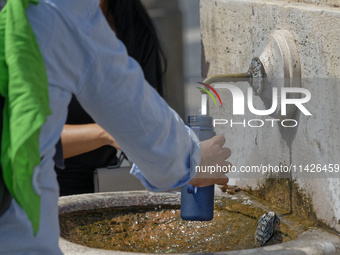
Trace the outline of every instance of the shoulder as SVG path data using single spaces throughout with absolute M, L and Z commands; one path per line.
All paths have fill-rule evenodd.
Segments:
M 81 30 L 87 34 L 89 30 L 88 22 L 89 24 L 95 15 L 96 17 L 99 7 L 99 0 L 40 0 L 38 5 L 31 4 L 27 10 L 28 17 L 32 16 L 40 20 L 41 24 L 51 24 L 52 21 L 57 22 L 62 22 L 68 25 L 70 29 Z
M 45 64 L 48 74 L 49 82 L 65 89 L 71 90 L 72 93 L 76 93 L 80 88 L 94 58 L 92 32 L 96 27 L 96 23 L 102 14 L 100 9 L 98 0 L 40 0 L 38 5 L 31 4 L 27 9 L 26 14 L 37 39 Z

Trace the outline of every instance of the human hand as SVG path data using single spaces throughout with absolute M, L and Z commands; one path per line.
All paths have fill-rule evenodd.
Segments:
M 225 140 L 224 136 L 220 135 L 207 140 L 201 142 L 201 158 L 200 169 L 210 166 L 214 166 L 219 165 L 221 168 L 226 167 L 231 167 L 231 163 L 225 160 L 229 158 L 231 154 L 231 150 L 229 148 L 223 147 Z M 223 185 L 227 184 L 229 179 L 223 172 L 217 171 L 213 172 L 207 171 L 203 172 L 201 171 L 197 171 L 196 175 L 189 183 L 190 185 L 198 187 L 202 187 L 209 186 L 215 184 Z

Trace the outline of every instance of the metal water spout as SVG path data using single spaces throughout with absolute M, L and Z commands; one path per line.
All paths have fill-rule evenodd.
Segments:
M 248 71 L 245 73 L 228 74 L 216 75 L 207 78 L 202 82 L 202 86 L 206 85 L 210 85 L 217 82 L 234 83 L 244 82 L 248 82 L 251 87 L 256 95 L 260 95 L 263 89 L 264 85 L 263 78 L 265 78 L 265 70 L 263 65 L 259 58 L 253 58 L 250 64 Z M 203 90 L 201 90 L 202 95 L 201 96 L 201 115 L 208 115 L 208 94 Z
M 268 38 L 259 51 L 258 57 L 252 58 L 248 71 L 244 73 L 234 74 L 223 74 L 210 77 L 204 80 L 202 84 L 210 85 L 217 82 L 231 83 L 246 82 L 253 88 L 254 94 L 260 97 L 266 108 L 270 107 L 272 105 L 273 93 L 273 88 L 294 87 L 301 87 L 301 67 L 299 53 L 295 40 L 291 33 L 287 30 L 275 30 Z M 290 119 L 294 117 L 297 109 L 296 105 L 287 105 L 286 112 L 288 113 L 284 116 L 281 115 L 281 107 L 279 103 L 276 110 L 270 117 L 280 119 L 283 117 Z M 201 90 L 201 115 L 208 115 L 208 94 L 203 90 Z M 292 93 L 286 98 L 296 99 L 302 96 L 298 93 Z

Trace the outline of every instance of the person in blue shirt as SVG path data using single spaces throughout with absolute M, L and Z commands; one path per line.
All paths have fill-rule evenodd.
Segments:
M 181 119 L 145 80 L 143 72 L 135 60 L 129 58 L 125 47 L 116 37 L 98 6 L 98 0 L 40 0 L 38 5 L 30 4 L 26 11 L 27 16 L 39 45 L 47 73 L 51 114 L 40 129 L 39 148 L 42 163 L 35 169 L 33 187 L 40 196 L 41 203 L 38 233 L 34 235 L 31 224 L 22 208 L 13 199 L 9 208 L 0 218 L 0 254 L 25 254 L 58 255 L 62 254 L 59 245 L 58 202 L 59 190 L 54 165 L 55 146 L 59 140 L 67 115 L 68 105 L 73 94 L 92 119 L 112 135 L 131 161 L 135 163 L 131 171 L 150 191 L 160 191 L 180 187 L 187 183 L 200 187 L 227 183 L 228 179 L 223 173 L 195 173 L 195 167 L 199 165 L 204 166 L 218 164 L 222 166 L 231 164 L 225 161 L 230 155 L 230 149 L 224 148 L 225 140 L 221 135 L 200 143 L 192 131 L 186 127 Z

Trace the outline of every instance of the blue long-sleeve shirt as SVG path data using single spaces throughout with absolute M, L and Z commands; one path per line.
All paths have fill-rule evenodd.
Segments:
M 188 131 L 179 117 L 144 79 L 141 68 L 133 59 L 128 57 L 126 50 L 122 43 L 118 40 L 99 9 L 97 1 L 89 0 L 76 1 L 62 0 L 40 1 L 39 6 L 33 6 L 27 11 L 30 22 L 38 40 L 45 63 L 51 89 L 50 98 L 53 114 L 46 125 L 58 126 L 53 133 L 46 136 L 48 142 L 41 141 L 42 148 L 53 147 L 59 135 L 67 113 L 65 109 L 70 99 L 71 93 L 75 94 L 84 109 L 92 116 L 95 121 L 112 135 L 127 155 L 135 164 L 131 173 L 138 177 L 147 188 L 154 191 L 164 190 L 181 186 L 190 180 L 194 173 L 194 166 L 200 162 L 200 153 L 199 142 L 195 140 L 194 135 L 188 135 Z M 58 89 L 58 93 L 51 92 Z

